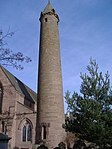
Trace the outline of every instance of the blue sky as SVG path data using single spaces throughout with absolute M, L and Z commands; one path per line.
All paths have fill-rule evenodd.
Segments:
M 60 36 L 61 54 L 62 70 L 63 80 L 63 84 L 64 94 L 66 90 L 74 91 L 79 91 L 81 81 L 80 78 L 80 72 L 86 73 L 86 67 L 89 63 L 90 57 L 96 59 L 101 71 L 105 72 L 109 69 L 110 77 L 111 79 L 112 75 L 112 17 L 112 0 L 50 0 L 53 6 L 58 14 L 60 19 L 59 26 Z M 32 63 L 24 65 L 24 71 L 18 71 L 13 68 L 6 68 L 17 77 L 31 88 L 36 91 L 37 85 L 37 77 L 38 61 L 39 33 L 40 25 L 39 20 L 40 12 L 43 10 L 47 3 L 47 0 L 0 0 L 0 28 L 4 31 L 2 32 L 7 32 L 10 25 L 11 31 L 15 31 L 15 35 L 11 38 L 7 40 L 8 46 L 16 52 L 19 51 L 23 52 L 26 55 L 32 57 Z

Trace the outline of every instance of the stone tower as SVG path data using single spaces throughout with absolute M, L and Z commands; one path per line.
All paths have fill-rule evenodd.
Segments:
M 63 100 L 62 81 L 61 65 L 60 58 L 60 45 L 59 41 L 58 24 L 59 20 L 58 16 L 56 12 L 53 8 L 49 1 L 43 12 L 41 12 L 40 19 L 40 42 L 39 61 L 38 82 L 38 88 L 37 117 L 37 142 L 45 141 L 49 148 L 53 148 L 57 146 L 60 142 L 64 141 L 65 135 L 65 131 L 62 127 L 62 124 L 64 124 L 65 117 L 64 116 L 64 104 Z

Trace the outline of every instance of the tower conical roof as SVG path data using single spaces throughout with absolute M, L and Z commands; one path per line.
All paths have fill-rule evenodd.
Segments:
M 48 3 L 43 12 L 44 13 L 52 12 L 56 14 L 56 13 L 49 0 Z

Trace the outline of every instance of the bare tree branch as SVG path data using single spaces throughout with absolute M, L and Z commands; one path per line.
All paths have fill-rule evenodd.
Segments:
M 2 29 L 0 32 L 0 65 L 11 66 L 15 67 L 15 68 L 20 70 L 23 69 L 23 65 L 22 67 L 21 63 L 24 62 L 28 63 L 32 61 L 30 57 L 22 55 L 24 54 L 20 52 L 15 53 L 9 48 L 6 47 L 7 43 L 5 40 L 7 38 L 11 38 L 14 34 L 14 32 L 10 32 L 10 26 L 6 34 L 3 34 Z

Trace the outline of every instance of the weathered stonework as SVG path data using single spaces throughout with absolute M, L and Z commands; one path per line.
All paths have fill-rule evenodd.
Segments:
M 15 77 L 2 67 L 0 65 L 0 83 L 2 84 L 3 92 L 3 97 L 0 99 L 2 104 L 0 118 L 0 132 L 5 133 L 9 136 L 7 137 L 11 137 L 11 139 L 9 142 L 9 144 L 12 148 L 16 146 L 20 148 L 27 148 L 32 149 L 33 144 L 35 144 L 35 140 L 36 118 L 36 113 L 35 109 L 36 108 L 32 109 L 26 105 L 25 104 L 25 96 L 22 95 L 12 83 L 10 79 L 12 78 L 12 81 L 14 78 Z M 28 142 L 29 141 L 23 142 L 22 139 L 22 125 L 25 119 L 29 120 L 32 126 L 32 140 Z M 4 121 L 6 125 L 3 132 L 3 126 L 2 121 Z M 36 101 L 35 101 L 34 105 L 36 106 Z M 7 74 L 10 74 L 8 77 Z M 36 98 L 34 99 L 36 100 Z M 17 83 L 18 85 L 18 82 Z
M 60 46 L 59 39 L 58 26 L 59 18 L 55 11 L 49 2 L 45 9 L 41 14 L 40 19 L 40 26 L 41 24 L 40 33 L 40 44 L 39 63 L 38 86 L 38 101 L 36 94 L 18 79 L 9 72 L 4 68 L 0 66 L 0 120 L 0 131 L 7 134 L 8 136 L 12 138 L 9 143 L 12 148 L 16 146 L 20 148 L 25 148 L 32 149 L 32 146 L 36 143 L 46 142 L 49 149 L 56 147 L 60 142 L 64 142 L 66 138 L 65 135 L 66 135 L 65 130 L 61 127 L 65 123 L 64 108 L 63 96 L 62 79 L 61 67 L 60 56 Z M 28 122 L 31 126 L 32 135 L 30 141 L 22 141 L 23 126 Z M 7 125 L 4 127 L 5 131 L 3 129 L 3 125 Z M 1 123 L 5 121 L 5 124 Z
M 62 127 L 62 123 L 63 125 L 65 120 L 64 115 L 64 104 L 63 99 L 62 78 L 61 68 L 60 55 L 60 46 L 59 41 L 58 24 L 59 20 L 58 16 L 55 11 L 52 7 L 50 3 L 49 2 L 45 9 L 41 14 L 40 19 L 40 26 L 41 24 L 40 31 L 40 47 L 39 62 L 38 83 L 38 100 L 37 107 L 38 105 L 37 112 L 37 122 L 38 126 L 37 131 L 37 141 L 40 142 L 43 140 L 42 135 L 42 123 L 49 124 L 49 127 L 46 126 L 46 137 L 45 141 L 49 148 L 53 148 L 57 146 L 60 142 L 64 141 L 65 135 L 65 131 Z

